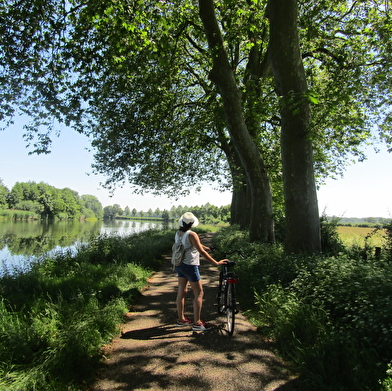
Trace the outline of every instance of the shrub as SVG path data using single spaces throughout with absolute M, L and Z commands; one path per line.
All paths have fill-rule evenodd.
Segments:
M 264 245 L 257 243 L 248 244 L 246 232 L 236 232 L 234 228 L 220 230 L 215 236 L 218 247 L 239 249 L 247 256 L 243 259 L 236 257 L 237 264 L 236 271 L 240 276 L 239 290 L 241 307 L 248 310 L 248 314 L 264 336 L 272 337 L 281 353 L 295 365 L 305 383 L 312 389 L 323 391 L 342 390 L 387 390 L 389 378 L 387 370 L 392 358 L 390 347 L 392 343 L 392 264 L 384 259 L 364 258 L 360 255 L 355 259 L 341 252 L 334 256 L 317 255 L 313 256 L 286 255 L 278 245 Z M 254 294 L 255 300 L 250 300 Z
M 392 262 L 392 219 L 390 223 L 385 225 L 384 228 L 386 230 L 385 239 L 385 244 L 383 247 L 383 249 L 385 253 L 385 258 L 388 262 Z
M 338 229 L 339 218 L 333 217 L 330 221 L 324 214 L 320 219 L 321 244 L 322 252 L 328 255 L 338 255 L 343 249 L 343 242 L 339 236 Z
M 159 265 L 162 255 L 168 252 L 172 243 L 173 231 L 158 231 L 135 234 L 125 238 L 102 236 L 92 241 L 91 246 L 82 246 L 76 254 L 68 253 L 59 254 L 50 258 L 37 260 L 26 273 L 5 274 L 0 280 L 0 390 L 78 390 L 81 382 L 87 382 L 96 370 L 96 365 L 101 356 L 101 349 L 117 331 L 127 307 L 146 284 L 151 271 L 151 267 Z

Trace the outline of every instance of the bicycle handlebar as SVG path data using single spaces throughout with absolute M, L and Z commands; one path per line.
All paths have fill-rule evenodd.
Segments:
M 229 261 L 229 260 L 224 264 L 222 266 L 232 267 L 236 265 L 236 262 L 234 261 Z

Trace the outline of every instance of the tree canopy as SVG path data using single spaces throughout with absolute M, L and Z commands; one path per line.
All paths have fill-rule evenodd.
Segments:
M 1 96 L 0 119 L 9 121 L 15 113 L 27 113 L 32 119 L 25 135 L 36 152 L 48 151 L 51 130 L 56 130 L 57 121 L 71 125 L 80 131 L 97 133 L 94 139 L 100 148 L 114 148 L 100 141 L 101 133 L 119 137 L 118 143 L 125 142 L 117 132 L 139 132 L 127 135 L 126 145 L 129 149 L 134 145 L 145 147 L 138 154 L 143 167 L 160 162 L 150 158 L 153 152 L 169 153 L 168 146 L 179 145 L 178 151 L 183 151 L 182 136 L 205 132 L 205 144 L 211 147 L 210 136 L 218 125 L 211 102 L 219 95 L 209 79 L 210 61 L 206 51 L 206 44 L 195 3 L 191 1 L 71 1 L 67 3 L 55 0 L 37 1 L 5 0 L 0 9 L 1 49 Z M 341 155 L 360 152 L 354 147 L 368 138 L 372 123 L 380 126 L 380 135 L 390 143 L 390 102 L 391 25 L 388 5 L 383 1 L 341 1 L 298 2 L 301 49 L 310 86 L 310 99 L 317 104 L 312 112 L 314 132 L 320 142 L 314 145 L 324 158 L 316 160 L 330 172 L 331 165 L 340 172 L 342 160 L 334 160 Z M 266 60 L 268 25 L 265 15 L 266 1 L 238 2 L 225 1 L 219 4 L 217 11 L 232 64 L 244 89 L 247 81 L 254 84 L 256 79 L 251 67 L 256 66 L 268 75 Z M 254 99 L 253 113 L 260 118 L 256 135 L 266 144 L 273 142 L 271 127 L 278 120 L 272 78 L 264 77 L 258 88 L 261 99 Z M 183 142 L 193 154 L 200 140 L 192 138 Z M 259 59 L 251 58 L 257 48 Z M 171 156 L 166 156 L 163 163 L 168 164 Z M 131 159 L 129 166 L 139 168 Z M 161 131 L 168 139 L 160 140 Z M 203 158 L 210 154 L 202 150 Z M 212 140 L 218 139 L 213 132 Z
M 93 217 L 98 219 L 103 217 L 102 205 L 96 197 L 92 195 L 84 195 L 80 196 L 77 192 L 68 188 L 58 189 L 46 183 L 30 181 L 31 182 L 16 182 L 10 191 L 0 182 L 0 195 L 4 195 L 3 200 L 0 204 L 1 209 L 12 209 L 32 212 L 38 215 L 42 218 L 58 218 L 69 219 Z
M 212 2 L 177 1 L 97 0 L 63 2 L 56 0 L 6 0 L 0 7 L 0 73 L 1 97 L 0 118 L 4 123 L 17 113 L 28 114 L 32 119 L 25 136 L 34 152 L 47 152 L 58 122 L 90 135 L 95 156 L 94 170 L 107 175 L 107 187 L 127 181 L 136 186 L 135 191 L 151 191 L 175 196 L 207 181 L 216 182 L 218 187 L 246 191 L 239 204 L 268 205 L 266 210 L 255 210 L 258 220 L 266 220 L 272 212 L 268 202 L 277 210 L 283 203 L 281 149 L 282 102 L 295 114 L 304 98 L 309 104 L 310 115 L 306 133 L 311 143 L 316 178 L 320 184 L 325 177 L 341 174 L 351 155 L 363 160 L 362 147 L 376 137 L 391 144 L 391 40 L 391 23 L 388 5 L 382 0 L 293 1 L 298 10 L 297 25 L 299 52 L 308 85 L 302 94 L 279 94 L 271 62 L 270 22 L 266 0 Z M 206 15 L 201 6 L 210 6 L 216 23 L 214 34 L 219 33 L 222 40 L 215 45 L 209 40 Z M 216 62 L 220 47 L 233 82 L 232 91 L 223 92 L 228 79 L 223 79 L 223 67 Z M 229 99 L 238 96 L 238 110 L 231 112 Z M 254 148 L 258 151 L 258 162 L 246 154 Z M 262 183 L 262 194 L 253 189 Z M 245 137 L 249 137 L 248 146 L 242 145 Z M 291 64 L 287 70 L 294 69 L 298 64 Z M 259 174 L 251 174 L 259 166 Z M 249 189 L 254 190 L 250 198 Z

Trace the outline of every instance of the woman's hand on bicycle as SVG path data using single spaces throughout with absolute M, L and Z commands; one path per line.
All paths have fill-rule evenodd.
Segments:
M 229 260 L 228 259 L 224 259 L 222 260 L 218 262 L 217 263 L 217 267 L 219 265 L 223 265 L 227 263 Z

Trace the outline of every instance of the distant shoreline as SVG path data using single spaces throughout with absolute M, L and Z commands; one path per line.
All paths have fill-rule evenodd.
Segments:
M 172 219 L 164 219 L 161 217 L 149 217 L 131 216 L 117 216 L 113 219 L 118 220 L 127 220 L 146 221 L 161 221 L 172 222 L 176 219 L 170 218 Z

